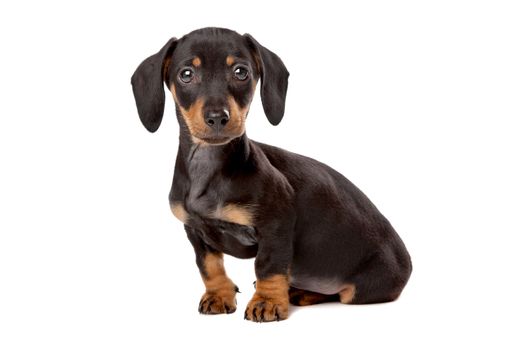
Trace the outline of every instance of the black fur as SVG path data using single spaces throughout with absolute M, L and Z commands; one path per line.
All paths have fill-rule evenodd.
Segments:
M 286 95 L 287 91 L 289 73 L 280 58 L 272 52 L 261 45 L 249 34 L 245 34 L 249 44 L 261 61 L 256 63 L 259 67 L 261 79 L 261 86 L 260 91 L 264 111 L 268 119 L 272 125 L 278 125 L 284 116 Z
M 324 164 L 312 159 L 248 139 L 245 133 L 221 145 L 204 145 L 192 137 L 180 108 L 189 109 L 198 98 L 205 98 L 204 108 L 224 108 L 227 96 L 232 96 L 240 107 L 247 107 L 254 91 L 249 84 L 230 79 L 232 68 L 223 63 L 226 57 L 232 54 L 250 70 L 249 81 L 255 83 L 260 76 L 262 81 L 261 96 L 266 116 L 272 124 L 277 125 L 283 118 L 287 87 L 288 71 L 278 56 L 262 46 L 249 35 L 242 36 L 226 29 L 206 28 L 191 33 L 178 40 L 172 39 L 155 55 L 148 58 L 138 67 L 132 79 L 134 93 L 141 120 L 148 130 L 155 131 L 160 124 L 164 105 L 163 76 L 168 87 L 175 83 L 179 105 L 176 110 L 180 128 L 179 146 L 172 186 L 169 197 L 171 203 L 182 203 L 188 215 L 185 228 L 196 253 L 197 263 L 202 270 L 202 260 L 207 252 L 223 252 L 241 258 L 256 257 L 255 270 L 258 280 L 277 274 L 290 275 L 290 286 L 329 295 L 338 294 L 338 288 L 354 283 L 357 291 L 353 303 L 374 303 L 394 300 L 401 292 L 408 280 L 412 269 L 410 257 L 402 241 L 390 224 L 364 194 L 341 174 Z M 253 226 L 245 226 L 212 218 L 208 214 L 218 207 L 229 203 L 254 208 Z M 196 56 L 201 58 L 202 66 L 196 69 L 196 84 L 182 84 L 179 78 L 180 71 Z
M 159 127 L 161 123 L 164 111 L 165 97 L 163 83 L 163 68 L 167 57 L 171 55 L 176 44 L 176 39 L 172 37 L 163 47 L 159 52 L 149 57 L 142 62 L 133 75 L 131 80 L 136 104 L 140 119 L 147 130 L 154 133 Z

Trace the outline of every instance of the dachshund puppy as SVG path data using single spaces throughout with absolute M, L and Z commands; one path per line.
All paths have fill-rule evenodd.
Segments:
M 236 286 L 226 274 L 223 264 L 223 253 L 244 259 L 255 257 L 256 290 L 245 311 L 245 318 L 256 322 L 285 320 L 288 316 L 289 303 L 307 305 L 330 301 L 339 301 L 345 304 L 361 304 L 393 301 L 399 296 L 409 278 L 412 268 L 410 257 L 402 241 L 389 222 L 362 192 L 341 174 L 316 160 L 251 140 L 246 136 L 245 123 L 256 86 L 259 81 L 262 104 L 267 118 L 271 124 L 278 125 L 284 114 L 289 73 L 280 58 L 247 34 L 241 35 L 231 30 L 216 28 L 204 28 L 190 33 L 179 39 L 172 38 L 155 54 L 145 59 L 132 76 L 132 87 L 140 119 L 148 131 L 155 132 L 159 127 L 163 116 L 165 100 L 164 83 L 175 101 L 177 119 L 180 125 L 179 146 L 169 200 L 173 214 L 182 222 L 195 251 L 197 264 L 206 289 L 199 305 L 199 312 L 206 314 L 231 313 L 236 310 Z

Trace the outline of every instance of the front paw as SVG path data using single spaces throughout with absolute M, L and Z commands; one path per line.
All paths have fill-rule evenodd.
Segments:
M 220 314 L 225 313 L 229 314 L 236 311 L 236 304 L 235 292 L 231 293 L 213 293 L 205 292 L 200 301 L 198 311 L 203 314 Z
M 245 312 L 244 319 L 256 322 L 267 322 L 285 320 L 288 316 L 288 301 L 286 297 L 285 299 L 279 298 L 271 298 L 255 295 L 248 304 Z

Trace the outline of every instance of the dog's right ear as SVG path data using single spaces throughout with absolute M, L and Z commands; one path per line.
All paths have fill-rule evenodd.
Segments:
M 138 66 L 131 79 L 132 87 L 139 116 L 142 123 L 148 131 L 155 132 L 160 126 L 164 112 L 165 96 L 163 84 L 166 70 L 170 62 L 169 61 L 177 42 L 177 38 L 171 38 L 161 49 L 159 52 L 147 58 Z

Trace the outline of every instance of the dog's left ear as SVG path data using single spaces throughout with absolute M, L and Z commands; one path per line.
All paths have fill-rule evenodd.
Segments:
M 244 35 L 255 56 L 255 57 L 261 79 L 261 98 L 265 114 L 272 125 L 278 125 L 284 116 L 286 95 L 287 91 L 289 73 L 281 59 L 275 54 L 261 45 L 249 34 Z
M 169 64 L 169 60 L 175 48 L 177 40 L 176 38 L 172 38 L 163 46 L 159 52 L 147 58 L 138 66 L 131 79 L 132 87 L 139 116 L 142 123 L 148 131 L 155 132 L 160 126 L 164 112 L 165 98 L 163 83 L 164 82 L 166 69 Z

